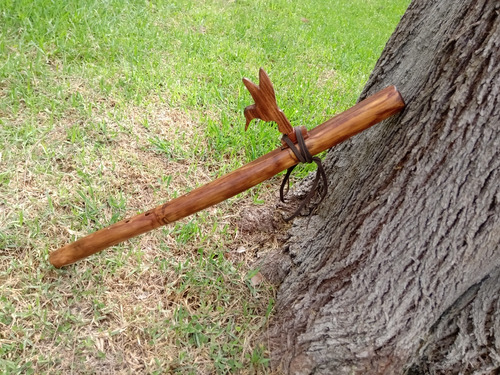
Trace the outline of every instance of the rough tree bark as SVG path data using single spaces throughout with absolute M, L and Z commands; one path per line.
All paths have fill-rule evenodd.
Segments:
M 382 54 L 362 95 L 366 96 L 394 83 L 402 93 L 408 106 L 403 113 L 359 135 L 328 153 L 325 163 L 330 181 L 330 193 L 316 214 L 307 224 L 307 219 L 296 220 L 288 244 L 277 265 L 282 277 L 277 299 L 276 314 L 269 330 L 269 340 L 274 361 L 281 364 L 284 371 L 293 374 L 491 373 L 500 366 L 500 195 L 499 191 L 500 107 L 500 3 L 492 0 L 415 0 L 410 6 Z

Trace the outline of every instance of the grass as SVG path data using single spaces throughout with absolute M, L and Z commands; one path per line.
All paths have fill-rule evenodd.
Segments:
M 249 229 L 245 214 L 263 206 L 274 215 L 278 177 L 221 204 L 182 221 L 131 240 L 58 271 L 48 264 L 49 252 L 92 231 L 165 202 L 234 169 L 278 146 L 278 131 L 265 123 L 253 123 L 245 134 L 242 110 L 252 102 L 240 79 L 244 76 L 256 81 L 259 67 L 264 67 L 274 83 L 279 103 L 293 124 L 312 127 L 353 105 L 392 30 L 408 4 L 408 0 L 334 1 L 186 1 L 96 1 L 0 0 L 0 372 L 12 374 L 175 373 L 191 374 L 279 372 L 269 366 L 269 355 L 261 338 L 272 313 L 275 289 L 266 283 L 252 284 L 254 259 L 281 245 L 280 234 L 287 229 L 281 222 L 274 231 Z

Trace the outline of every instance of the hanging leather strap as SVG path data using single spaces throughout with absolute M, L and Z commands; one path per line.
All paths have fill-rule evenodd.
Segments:
M 297 209 L 290 217 L 284 219 L 285 221 L 289 221 L 298 216 L 306 206 L 308 206 L 314 196 L 318 193 L 320 197 L 319 201 L 312 203 L 309 214 L 310 216 L 317 206 L 322 202 L 326 195 L 328 190 L 327 182 L 327 177 L 319 157 L 313 157 L 308 150 L 302 133 L 299 127 L 295 127 L 294 132 L 297 139 L 298 149 L 285 133 L 282 138 L 292 151 L 300 162 L 305 163 L 310 163 L 315 162 L 317 165 L 316 175 L 310 190 Z M 298 165 L 296 164 L 288 169 L 280 187 L 280 200 L 285 203 L 284 196 L 288 193 L 289 187 L 289 179 L 293 169 Z

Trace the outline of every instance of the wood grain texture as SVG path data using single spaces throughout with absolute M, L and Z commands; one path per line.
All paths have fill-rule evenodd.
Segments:
M 249 123 L 254 119 L 260 119 L 267 122 L 276 122 L 279 131 L 283 134 L 288 136 L 293 143 L 297 143 L 297 141 L 294 130 L 284 112 L 278 107 L 274 89 L 270 79 L 264 69 L 260 68 L 259 73 L 259 84 L 257 85 L 246 78 L 243 78 L 243 82 L 253 98 L 255 103 L 245 108 L 244 113 L 246 120 L 245 130 L 248 130 Z M 304 139 L 308 138 L 307 130 L 305 127 L 301 127 L 301 131 Z M 282 144 L 286 147 L 286 144 L 282 139 Z
M 169 202 L 136 216 L 116 223 L 60 248 L 50 254 L 49 261 L 56 267 L 61 267 L 72 263 L 121 242 L 159 227 L 176 221 L 232 197 L 266 180 L 280 172 L 298 163 L 297 158 L 289 148 L 283 149 L 279 148 L 222 177 Z M 394 86 L 389 86 L 339 115 L 331 119 L 312 130 L 306 144 L 312 155 L 317 154 L 339 143 L 365 129 L 400 111 L 405 106 L 401 96 Z
M 245 130 L 247 130 L 252 119 L 262 119 L 263 121 L 270 122 L 272 121 L 276 123 L 279 131 L 283 134 L 289 135 L 293 134 L 293 129 L 289 121 L 282 110 L 278 107 L 273 86 L 267 73 L 260 67 L 259 74 L 259 84 L 257 85 L 252 82 L 247 78 L 243 78 L 243 83 L 249 91 L 255 103 L 245 108 L 244 113 L 246 120 Z
M 284 251 L 289 260 L 288 272 L 282 281 L 277 298 L 276 315 L 268 333 L 274 361 L 290 374 L 395 374 L 421 368 L 417 363 L 425 359 L 424 346 L 434 353 L 441 350 L 441 373 L 489 373 L 481 369 L 500 367 L 498 296 L 474 300 L 470 305 L 471 317 L 465 312 L 456 315 L 464 335 L 470 335 L 449 346 L 437 347 L 445 335 L 439 335 L 435 346 L 431 341 L 431 329 L 440 321 L 447 321 L 448 310 L 475 285 L 497 273 L 500 266 L 500 154 L 500 27 L 498 2 L 452 0 L 445 2 L 417 0 L 412 3 L 378 62 L 362 96 L 378 90 L 390 81 L 396 83 L 408 105 L 404 112 L 338 146 L 329 153 L 324 163 L 330 182 L 329 195 L 312 220 L 297 220 L 291 233 L 292 237 Z M 468 327 L 467 319 L 473 319 L 478 329 Z M 469 355 L 484 362 L 468 362 Z

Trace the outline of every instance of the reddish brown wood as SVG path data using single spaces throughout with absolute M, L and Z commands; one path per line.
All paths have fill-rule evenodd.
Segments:
M 287 135 L 295 144 L 296 142 L 295 134 L 292 127 L 284 112 L 278 107 L 273 86 L 269 77 L 265 71 L 260 67 L 259 74 L 259 85 L 255 84 L 246 78 L 243 78 L 243 82 L 249 91 L 254 100 L 255 104 L 246 107 L 244 113 L 246 120 L 245 130 L 247 130 L 251 120 L 256 118 L 268 122 L 275 122 L 277 125 L 280 132 Z M 284 146 L 287 143 L 283 142 Z
M 136 216 L 123 220 L 64 246 L 51 253 L 48 260 L 57 268 L 68 265 L 88 256 L 133 237 L 178 220 L 225 200 L 246 190 L 266 180 L 280 172 L 298 163 L 297 159 L 291 150 L 278 148 L 271 152 L 238 169 L 188 193 L 171 201 Z M 394 86 L 390 86 L 357 104 L 353 107 L 320 125 L 309 132 L 309 137 L 306 141 L 306 145 L 312 155 L 317 154 L 335 145 L 402 110 L 404 103 L 402 97 Z

